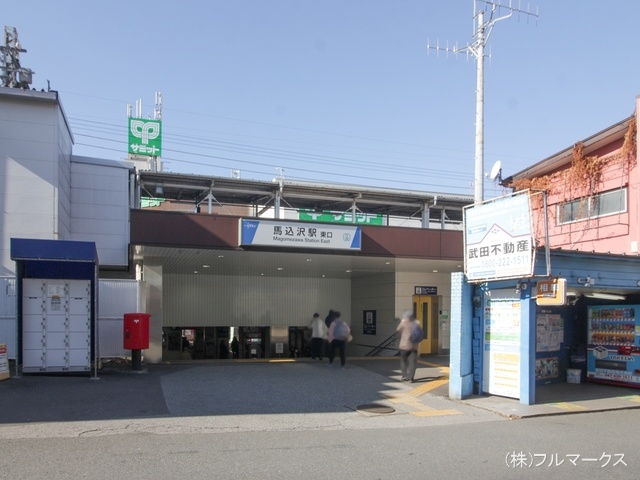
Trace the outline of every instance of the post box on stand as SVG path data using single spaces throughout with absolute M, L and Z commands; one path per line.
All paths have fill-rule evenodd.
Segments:
M 150 314 L 142 313 L 126 313 L 124 316 L 123 341 L 124 349 L 132 350 L 132 370 L 141 370 L 141 350 L 149 348 L 149 326 Z

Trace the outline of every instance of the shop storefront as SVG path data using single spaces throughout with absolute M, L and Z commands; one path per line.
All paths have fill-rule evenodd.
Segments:
M 473 354 L 469 360 L 472 373 L 472 393 L 496 395 L 519 399 L 522 404 L 535 404 L 536 390 L 548 384 L 562 382 L 576 383 L 593 382 L 640 387 L 640 322 L 637 317 L 640 307 L 640 290 L 637 279 L 640 260 L 620 255 L 607 255 L 559 251 L 550 253 L 553 277 L 545 277 L 546 264 L 544 252 L 537 257 L 533 276 L 521 279 L 486 282 L 467 286 L 473 297 L 473 306 L 469 311 L 472 318 L 462 319 L 472 323 L 470 338 Z M 458 393 L 463 391 L 463 381 L 456 381 L 465 366 L 460 350 L 462 342 L 452 345 L 452 386 L 460 385 Z M 454 329 L 464 337 L 465 327 L 457 324 Z M 557 291 L 549 292 L 549 283 L 559 285 Z M 464 277 L 460 276 L 452 280 L 464 282 Z

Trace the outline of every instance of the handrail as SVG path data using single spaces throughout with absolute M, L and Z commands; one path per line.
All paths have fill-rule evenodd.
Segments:
M 384 350 L 395 350 L 395 354 L 397 355 L 398 349 L 396 348 L 389 348 L 389 345 L 393 344 L 397 337 L 397 332 L 394 332 L 391 336 L 384 340 L 378 345 L 376 346 L 369 352 L 365 355 L 366 357 L 373 356 L 377 356 Z

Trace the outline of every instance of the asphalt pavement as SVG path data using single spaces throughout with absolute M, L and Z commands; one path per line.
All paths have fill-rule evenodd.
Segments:
M 518 400 L 486 395 L 455 401 L 448 399 L 448 356 L 428 356 L 420 358 L 414 384 L 401 381 L 398 357 L 348 358 L 346 368 L 310 359 L 200 361 L 142 366 L 137 372 L 124 362 L 105 363 L 97 374 L 15 374 L 0 383 L 0 438 L 16 435 L 83 435 L 155 428 L 219 431 L 372 428 L 391 426 L 405 427 L 500 420 L 537 416 L 640 407 L 640 390 L 592 384 L 561 384 L 539 387 L 536 406 L 521 405 Z M 106 426 L 105 421 L 120 423 Z

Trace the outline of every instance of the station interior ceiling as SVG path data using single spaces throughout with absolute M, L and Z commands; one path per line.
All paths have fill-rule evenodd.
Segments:
M 134 259 L 142 259 L 146 262 L 163 265 L 163 273 L 172 274 L 223 275 L 302 277 L 332 278 L 339 279 L 358 278 L 386 273 L 403 272 L 448 274 L 463 270 L 462 261 L 379 257 L 339 254 L 278 252 L 198 249 L 140 246 L 135 249 Z

